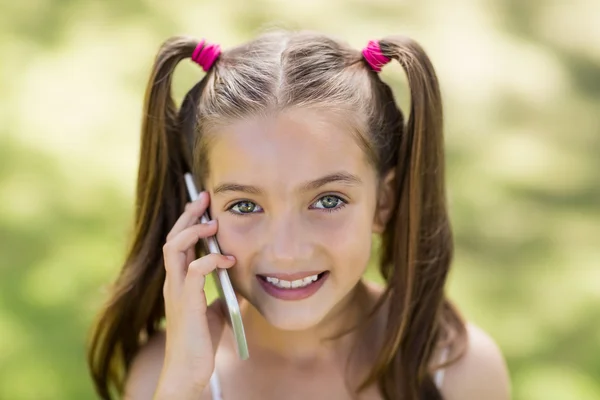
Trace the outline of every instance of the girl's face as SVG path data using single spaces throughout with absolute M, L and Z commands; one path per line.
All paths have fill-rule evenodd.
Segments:
M 210 215 L 219 221 L 217 238 L 223 253 L 234 255 L 238 262 L 229 272 L 234 286 L 273 326 L 287 330 L 305 329 L 316 325 L 347 297 L 361 278 L 370 257 L 372 232 L 377 229 L 375 223 L 377 176 L 353 134 L 337 127 L 333 122 L 313 111 L 295 110 L 272 118 L 240 122 L 215 132 L 209 155 L 209 174 L 205 183 L 211 197 Z

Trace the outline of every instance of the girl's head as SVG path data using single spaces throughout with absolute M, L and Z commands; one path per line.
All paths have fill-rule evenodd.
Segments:
M 370 258 L 372 233 L 381 234 L 379 266 L 387 285 L 382 302 L 389 304 L 388 331 L 378 359 L 366 384 L 377 380 L 385 398 L 439 398 L 428 369 L 435 343 L 453 327 L 461 332 L 460 318 L 444 298 L 443 286 L 451 260 L 452 242 L 445 201 L 441 100 L 437 80 L 429 59 L 417 43 L 405 38 L 389 38 L 371 43 L 381 60 L 396 59 L 405 70 L 410 88 L 411 110 L 406 124 L 389 87 L 377 75 L 378 66 L 356 49 L 325 36 L 309 33 L 274 33 L 222 53 L 203 79 L 190 90 L 178 110 L 170 96 L 171 75 L 178 62 L 195 54 L 199 42 L 184 37 L 166 41 L 157 57 L 147 92 L 137 193 L 136 228 L 132 247 L 112 299 L 97 324 L 90 352 L 90 365 L 99 390 L 106 396 L 108 383 L 119 383 L 118 363 L 126 368 L 140 345 L 140 334 L 153 334 L 164 315 L 162 293 L 164 274 L 161 254 L 162 242 L 187 203 L 183 174 L 191 169 L 199 184 L 211 194 L 210 216 L 219 220 L 218 240 L 224 253 L 236 255 L 237 265 L 230 272 L 235 288 L 255 306 L 271 324 L 283 329 L 301 329 L 316 325 L 337 310 L 361 278 Z M 307 272 L 326 275 L 321 289 L 309 298 L 294 302 L 278 300 L 264 293 L 261 281 L 266 276 Z
M 198 90 L 190 92 L 180 113 L 180 120 L 185 121 L 184 134 L 188 138 L 193 172 L 211 196 L 211 216 L 219 221 L 218 239 L 223 251 L 236 256 L 237 264 L 230 274 L 235 287 L 245 297 L 274 325 L 283 329 L 306 328 L 323 320 L 359 281 L 369 261 L 372 232 L 383 230 L 381 210 L 389 211 L 393 189 L 393 167 L 402 131 L 402 115 L 396 106 L 390 92 L 364 62 L 361 53 L 330 39 L 310 34 L 270 34 L 239 48 L 223 53 L 211 69 Z M 308 273 L 315 274 L 327 273 L 322 288 L 311 297 L 298 301 L 276 300 L 263 290 L 261 281 L 270 275 Z M 196 42 L 183 40 L 173 46 L 194 46 Z

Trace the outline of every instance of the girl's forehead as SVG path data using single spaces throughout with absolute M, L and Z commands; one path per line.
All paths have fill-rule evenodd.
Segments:
M 374 173 L 364 151 L 359 145 L 355 134 L 346 126 L 337 122 L 335 118 L 328 118 L 326 113 L 319 113 L 309 110 L 295 110 L 269 117 L 256 118 L 237 122 L 211 133 L 210 148 L 208 156 L 209 166 L 209 184 L 217 184 L 222 181 L 260 179 L 266 182 L 273 182 L 284 179 L 291 182 L 309 180 L 331 173 L 344 172 L 361 177 L 362 181 L 374 178 Z

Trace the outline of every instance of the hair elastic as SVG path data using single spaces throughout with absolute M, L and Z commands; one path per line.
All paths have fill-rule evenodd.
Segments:
M 375 72 L 380 72 L 382 67 L 383 66 L 391 61 L 391 59 L 383 55 L 378 41 L 371 40 L 366 47 L 362 51 L 363 56 L 367 62 Z
M 221 52 L 221 47 L 217 44 L 213 44 L 207 43 L 205 39 L 202 39 L 198 44 L 195 49 L 192 55 L 191 59 L 202 67 L 205 72 L 206 72 L 211 68 L 215 61 L 219 56 Z

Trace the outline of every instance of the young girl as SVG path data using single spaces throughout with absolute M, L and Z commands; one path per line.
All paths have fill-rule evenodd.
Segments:
M 445 194 L 441 99 L 436 74 L 427 56 L 416 42 L 399 36 L 371 42 L 361 52 L 319 33 L 270 33 L 221 54 L 219 46 L 181 37 L 168 40 L 158 53 L 146 93 L 135 215 L 135 232 L 129 253 L 110 299 L 94 327 L 88 361 L 99 396 L 108 400 L 115 392 L 129 399 L 394 399 L 503 400 L 509 397 L 508 373 L 496 344 L 482 330 L 464 322 L 443 291 L 454 250 Z M 251 358 L 240 361 L 220 300 L 208 306 L 204 292 L 205 276 L 216 268 L 227 268 L 240 303 Z M 412 106 L 407 121 L 378 72 L 393 59 L 406 71 Z M 172 72 L 179 62 L 190 57 L 207 73 L 187 94 L 179 110 L 171 97 Z M 385 282 L 383 288 L 362 279 L 369 262 L 374 240 L 379 237 L 376 262 Z M 184 176 L 190 170 L 204 191 L 198 200 L 188 204 Z M 224 255 L 203 253 L 196 244 L 215 234 Z M 209 210 L 212 223 L 197 223 L 204 210 Z

